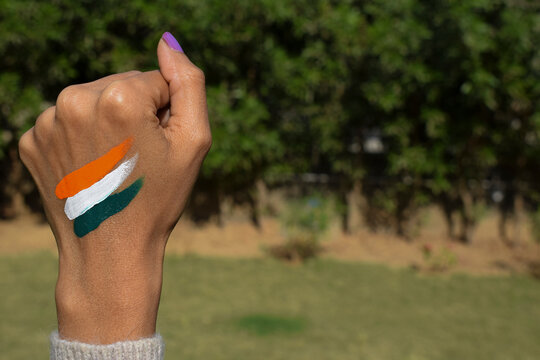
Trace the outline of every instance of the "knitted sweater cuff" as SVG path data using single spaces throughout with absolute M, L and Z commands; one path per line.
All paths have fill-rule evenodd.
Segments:
M 97 345 L 87 344 L 75 341 L 70 341 L 59 338 L 58 332 L 54 331 L 50 337 L 50 360 L 108 360 L 117 359 L 150 360 L 162 360 L 164 353 L 164 344 L 163 340 L 159 334 L 154 335 L 153 337 L 140 339 L 141 340 L 119 342 L 108 345 Z

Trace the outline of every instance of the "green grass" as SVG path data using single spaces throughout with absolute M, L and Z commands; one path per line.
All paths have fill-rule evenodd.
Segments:
M 253 334 L 261 336 L 276 334 L 294 333 L 301 332 L 305 327 L 305 319 L 301 318 L 289 318 L 280 316 L 264 314 L 252 314 L 250 315 L 244 316 L 238 319 L 237 324 L 239 328 L 247 331 Z
M 167 343 L 166 358 L 183 360 L 256 359 L 355 359 L 476 359 L 540 359 L 540 282 L 525 277 L 481 278 L 466 276 L 421 276 L 407 270 L 394 270 L 381 266 L 342 263 L 330 261 L 313 261 L 304 266 L 288 266 L 269 260 L 233 260 L 190 257 L 167 257 L 162 301 L 158 326 Z M 49 253 L 0 258 L 0 359 L 47 359 L 47 334 L 55 328 L 53 289 L 56 275 L 56 259 Z

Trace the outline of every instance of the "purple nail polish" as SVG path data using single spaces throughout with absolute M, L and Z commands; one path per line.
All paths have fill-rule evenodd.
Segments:
M 165 32 L 162 36 L 163 39 L 171 49 L 184 53 L 184 52 L 180 45 L 173 35 L 169 32 Z

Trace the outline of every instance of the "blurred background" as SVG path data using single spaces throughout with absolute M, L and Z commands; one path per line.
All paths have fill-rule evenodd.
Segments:
M 158 329 L 166 338 L 169 358 L 211 359 L 540 359 L 540 107 L 540 3 L 536 0 L 373 0 L 300 0 L 74 1 L 0 0 L 0 300 L 0 359 L 22 359 L 47 354 L 47 334 L 56 327 L 53 292 L 56 268 L 54 239 L 44 219 L 37 190 L 18 158 L 17 141 L 67 85 L 87 82 L 119 71 L 157 69 L 156 46 L 163 31 L 172 31 L 191 60 L 205 72 L 213 143 L 185 214 L 171 237 L 165 269 L 165 282 Z

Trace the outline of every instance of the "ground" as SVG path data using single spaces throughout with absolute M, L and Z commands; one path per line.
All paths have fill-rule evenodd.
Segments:
M 529 264 L 540 260 L 540 244 L 532 240 L 529 232 L 525 227 L 520 233 L 520 237 L 512 248 L 504 244 L 498 236 L 497 218 L 496 214 L 486 215 L 477 228 L 471 244 L 466 245 L 453 242 L 447 238 L 445 224 L 439 213 L 432 209 L 424 214 L 424 224 L 414 240 L 407 241 L 385 232 L 374 233 L 361 228 L 350 235 L 344 235 L 336 223 L 323 237 L 324 257 L 347 261 L 357 261 L 373 263 L 381 263 L 395 267 L 403 267 L 426 268 L 430 262 L 444 262 L 443 254 L 449 254 L 456 259 L 448 266 L 451 272 L 464 272 L 482 275 L 520 273 L 526 273 Z M 263 217 L 261 229 L 255 229 L 244 216 L 231 216 L 222 227 L 211 223 L 203 226 L 196 226 L 188 220 L 182 219 L 171 235 L 167 249 L 168 254 L 194 254 L 210 256 L 244 258 L 264 257 L 267 246 L 283 243 L 284 235 L 278 220 L 271 217 Z M 24 214 L 13 221 L 0 221 L 0 254 L 17 254 L 37 250 L 46 250 L 55 251 L 54 238 L 47 224 L 34 215 Z M 422 250 L 427 244 L 432 250 L 432 257 L 427 263 Z
M 166 359 L 193 359 L 233 360 L 252 359 L 279 360 L 392 360 L 396 359 L 411 360 L 527 360 L 540 359 L 540 306 L 540 289 L 538 281 L 526 276 L 423 275 L 409 269 L 392 269 L 387 266 L 322 259 L 311 261 L 302 266 L 292 266 L 270 259 L 241 259 L 170 255 L 165 258 L 163 290 L 157 328 L 166 341 Z M 47 335 L 56 328 L 54 291 L 58 263 L 51 252 L 0 256 L 0 360 L 43 359 L 47 353 Z
M 199 227 L 183 219 L 171 235 L 165 260 L 163 290 L 157 327 L 167 343 L 166 359 L 265 359 L 269 360 L 298 359 L 377 359 L 432 360 L 473 359 L 477 360 L 540 359 L 540 306 L 540 288 L 537 280 L 524 275 L 527 262 L 540 259 L 540 247 L 524 232 L 515 247 L 509 248 L 498 239 L 496 216 L 487 216 L 480 224 L 470 245 L 455 244 L 446 239 L 444 223 L 436 212 L 426 214 L 425 226 L 414 241 L 408 242 L 386 233 L 373 234 L 361 228 L 352 235 L 343 235 L 335 224 L 323 238 L 325 252 L 321 258 L 299 266 L 276 261 L 265 256 L 265 247 L 283 242 L 284 237 L 278 221 L 269 217 L 263 219 L 261 229 L 257 230 L 243 217 L 230 217 L 223 228 L 212 224 Z M 28 214 L 8 222 L 0 223 L 0 359 L 12 360 L 42 358 L 48 351 L 47 337 L 56 327 L 54 292 L 57 270 L 54 239 L 47 224 Z M 457 260 L 450 268 L 451 275 L 434 274 L 426 268 L 441 254 L 452 254 Z M 426 262 L 422 250 L 427 244 L 432 250 L 432 259 Z

